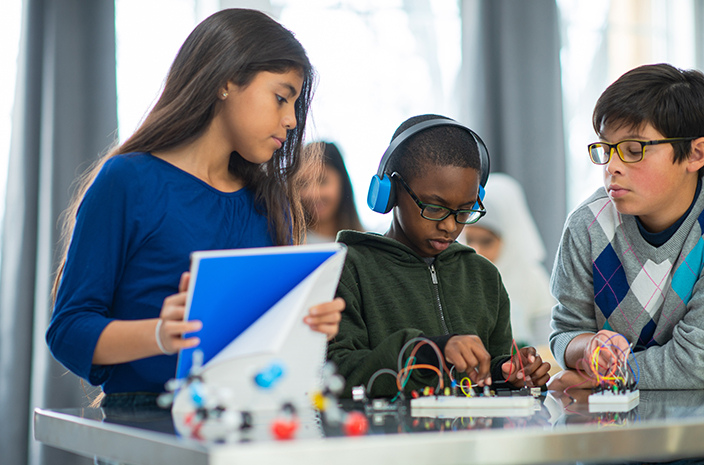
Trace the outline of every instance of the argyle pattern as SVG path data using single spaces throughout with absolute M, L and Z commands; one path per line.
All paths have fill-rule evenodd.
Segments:
M 639 230 L 636 217 L 618 212 L 602 187 L 574 210 L 567 219 L 553 268 L 551 291 L 557 302 L 552 312 L 550 348 L 558 363 L 565 368 L 565 353 L 572 340 L 581 334 L 592 333 L 604 329 L 623 334 L 629 342 L 635 343 L 635 363 L 640 389 L 704 389 L 704 282 L 701 278 L 704 266 L 704 213 L 704 190 L 700 190 L 689 213 L 672 236 L 662 245 L 654 247 L 643 238 Z
M 700 213 L 692 228 L 691 235 L 676 234 L 665 244 L 657 248 L 648 245 L 639 234 L 635 237 L 626 233 L 625 218 L 635 223 L 635 219 L 617 212 L 609 197 L 598 199 L 586 205 L 594 216 L 588 229 L 592 247 L 592 266 L 594 301 L 597 312 L 598 327 L 623 333 L 631 341 L 636 340 L 636 347 L 641 349 L 663 344 L 670 338 L 671 327 L 679 320 L 691 297 L 695 283 L 701 274 L 704 262 L 704 241 L 701 236 L 704 213 Z M 691 241 L 693 234 L 697 240 Z

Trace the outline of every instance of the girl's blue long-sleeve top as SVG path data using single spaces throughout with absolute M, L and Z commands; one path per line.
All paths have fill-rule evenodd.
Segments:
M 257 209 L 253 193 L 245 188 L 233 193 L 224 193 L 174 166 L 148 153 L 134 153 L 114 157 L 107 161 L 88 190 L 79 208 L 63 275 L 46 339 L 54 357 L 70 370 L 94 385 L 101 385 L 106 393 L 131 392 L 162 392 L 166 381 L 175 375 L 177 356 L 156 356 L 118 365 L 102 366 L 92 364 L 95 346 L 102 331 L 112 320 L 135 320 L 159 317 L 164 298 L 177 293 L 181 274 L 189 269 L 189 256 L 192 251 L 271 246 L 273 242 L 263 208 Z

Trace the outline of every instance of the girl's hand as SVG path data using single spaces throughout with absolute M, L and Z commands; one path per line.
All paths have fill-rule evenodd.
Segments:
M 333 300 L 320 304 L 309 309 L 309 314 L 303 319 L 304 323 L 308 324 L 312 330 L 326 334 L 329 342 L 339 331 L 339 323 L 341 319 L 341 313 L 345 308 L 345 302 L 342 298 L 338 297 Z
M 458 335 L 450 338 L 445 347 L 444 354 L 447 361 L 455 366 L 458 372 L 463 372 L 467 374 L 471 381 L 481 387 L 485 385 L 491 385 L 492 381 L 490 375 L 490 366 L 491 356 L 486 350 L 480 338 L 475 335 Z
M 172 354 L 182 349 L 196 347 L 200 342 L 199 338 L 193 337 L 186 339 L 181 339 L 183 334 L 199 331 L 202 327 L 201 321 L 183 321 L 185 313 L 185 309 L 188 285 L 190 277 L 190 273 L 184 272 L 181 277 L 179 285 L 179 293 L 167 297 L 164 301 L 160 315 L 161 325 L 155 336 L 158 340 L 159 350 L 167 354 Z
M 532 387 L 545 385 L 550 378 L 549 371 L 551 366 L 548 362 L 543 362 L 541 358 L 534 347 L 524 347 L 519 350 L 517 355 L 520 359 L 514 359 L 513 364 L 510 360 L 502 364 L 502 372 L 506 381 L 516 387 L 521 387 L 525 386 Z

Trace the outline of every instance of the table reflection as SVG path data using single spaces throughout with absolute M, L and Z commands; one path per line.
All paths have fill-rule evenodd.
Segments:
M 570 389 L 567 394 L 563 391 L 547 391 L 537 399 L 535 409 L 531 415 L 468 415 L 460 409 L 452 409 L 444 412 L 440 415 L 412 414 L 407 402 L 399 402 L 382 409 L 375 409 L 366 404 L 347 400 L 340 402 L 344 412 L 357 411 L 364 413 L 369 423 L 368 435 L 407 434 L 411 433 L 538 428 L 543 430 L 560 429 L 570 425 L 593 425 L 598 428 L 636 425 L 651 422 L 660 423 L 704 417 L 704 390 L 690 391 L 640 391 L 640 404 L 628 412 L 589 412 L 588 397 L 592 391 L 585 389 Z M 122 425 L 197 440 L 203 443 L 216 443 L 246 441 L 268 441 L 276 439 L 271 432 L 271 425 L 279 413 L 275 411 L 252 413 L 251 429 L 243 430 L 236 424 L 203 427 L 195 434 L 183 415 L 173 414 L 168 410 L 153 408 L 94 408 L 72 409 L 66 413 L 107 424 Z M 298 439 L 316 439 L 344 436 L 342 424 L 326 422 L 325 414 L 311 409 L 299 413 L 300 426 L 294 437 Z

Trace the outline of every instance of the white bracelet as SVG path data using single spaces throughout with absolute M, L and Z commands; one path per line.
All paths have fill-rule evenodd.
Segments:
M 155 337 L 157 345 L 163 354 L 168 355 L 172 355 L 176 353 L 177 352 L 170 352 L 166 350 L 161 341 L 160 336 L 160 330 L 163 323 L 163 319 L 159 318 L 155 329 Z

